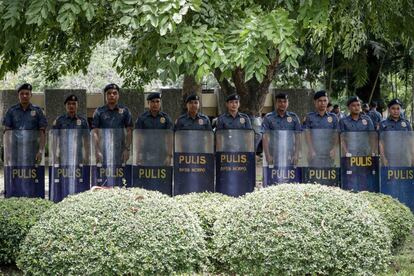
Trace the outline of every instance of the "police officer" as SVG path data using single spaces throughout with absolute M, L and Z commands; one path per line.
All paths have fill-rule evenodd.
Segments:
M 251 121 L 247 114 L 239 112 L 240 102 L 240 96 L 236 94 L 230 94 L 226 99 L 226 105 L 227 111 L 218 117 L 216 129 L 252 129 Z
M 112 83 L 105 86 L 104 91 L 106 102 L 106 104 L 97 108 L 93 116 L 92 127 L 94 131 L 94 140 L 96 147 L 96 153 L 97 163 L 102 162 L 103 155 L 101 151 L 105 149 L 100 149 L 99 144 L 100 139 L 98 129 L 113 129 L 116 141 L 107 141 L 111 143 L 116 143 L 115 152 L 114 154 L 115 162 L 120 163 L 124 163 L 129 158 L 129 154 L 131 141 L 131 132 L 133 124 L 130 111 L 124 105 L 118 104 L 120 87 L 116 84 Z M 122 129 L 126 129 L 127 133 L 125 137 Z
M 309 160 L 311 166 L 320 167 L 329 167 L 333 165 L 335 154 L 335 147 L 338 141 L 337 135 L 333 132 L 338 129 L 338 120 L 336 115 L 327 111 L 328 97 L 326 91 L 322 90 L 314 93 L 314 103 L 316 111 L 308 113 L 305 118 L 303 125 L 304 130 L 310 130 L 305 132 L 306 141 L 309 148 Z M 333 137 L 323 137 L 327 134 L 331 135 Z M 332 132 L 326 131 L 328 130 L 332 130 Z
M 370 109 L 368 103 L 364 103 L 362 106 L 362 112 L 367 115 L 368 115 Z
M 149 111 L 142 113 L 137 119 L 135 123 L 135 129 L 172 129 L 173 125 L 171 119 L 167 113 L 161 111 L 161 94 L 156 92 L 150 93 L 147 97 L 149 107 Z
M 151 93 L 147 96 L 148 106 L 149 104 L 149 110 L 141 114 L 137 119 L 135 123 L 135 129 L 173 129 L 173 124 L 169 115 L 161 111 L 161 93 L 155 92 Z M 138 153 L 136 163 L 140 164 L 144 161 L 148 164 L 154 164 L 159 165 L 159 161 L 157 157 L 156 152 L 160 152 L 161 148 L 166 150 L 165 151 L 168 155 L 166 159 L 161 161 L 166 165 L 171 165 L 172 140 L 165 136 L 166 140 L 160 141 L 138 141 L 139 142 L 144 142 L 145 152 Z
M 389 114 L 388 118 L 380 122 L 379 129 L 381 137 L 380 149 L 383 165 L 401 166 L 410 166 L 413 162 L 412 158 L 413 154 L 412 128 L 409 121 L 401 117 L 402 103 L 399 99 L 393 99 L 387 105 Z
M 52 129 L 56 129 L 63 130 L 59 133 L 55 133 L 59 135 L 60 141 L 59 150 L 60 148 L 60 154 L 55 157 L 60 156 L 61 161 L 62 163 L 66 159 L 67 162 L 81 162 L 83 161 L 87 162 L 86 158 L 88 157 L 89 153 L 88 132 L 89 126 L 87 120 L 82 116 L 78 114 L 78 99 L 76 95 L 69 95 L 64 102 L 66 113 L 61 115 L 54 121 Z M 64 131 L 68 129 L 75 129 L 84 130 L 77 133 L 68 131 Z M 77 152 L 76 156 L 77 160 L 70 160 L 74 156 L 72 150 L 76 150 Z M 71 140 L 72 139 L 76 139 L 75 146 Z M 55 148 L 54 153 L 58 155 L 58 151 Z M 83 155 L 83 150 L 85 150 L 85 161 Z M 57 135 L 53 135 L 54 138 L 58 138 Z M 55 142 L 54 145 L 58 146 Z
M 29 134 L 30 137 L 15 136 L 11 137 L 13 141 L 5 141 L 5 143 L 13 143 L 11 150 L 13 150 L 13 161 L 22 164 L 25 162 L 31 163 L 40 162 L 44 151 L 45 143 L 45 132 L 47 125 L 47 121 L 40 107 L 35 105 L 30 102 L 32 95 L 32 85 L 28 83 L 25 83 L 17 88 L 19 103 L 13 106 L 7 111 L 3 120 L 4 131 L 15 130 L 40 130 L 39 143 L 37 143 L 37 138 L 39 138 Z M 26 156 L 19 156 L 21 155 L 16 153 L 24 147 L 23 146 L 32 150 L 23 154 Z M 31 144 L 28 148 L 27 143 Z
M 368 115 L 362 113 L 360 100 L 357 96 L 353 96 L 348 99 L 347 105 L 350 115 L 340 120 L 339 123 L 340 131 L 348 133 L 343 135 L 344 139 L 343 138 L 342 143 L 343 149 L 347 156 L 354 155 L 361 156 L 365 156 L 375 152 L 375 141 L 372 139 L 368 139 L 371 137 L 369 132 L 375 130 L 373 123 L 371 119 Z M 353 141 L 348 141 L 353 134 Z
M 175 130 L 212 130 L 211 124 L 209 118 L 205 115 L 199 112 L 200 107 L 199 96 L 192 94 L 187 97 L 186 100 L 187 113 L 183 114 L 176 120 L 175 125 Z
M 288 94 L 280 93 L 275 96 L 275 111 L 269 113 L 265 115 L 262 125 L 262 131 L 267 132 L 271 135 L 276 135 L 275 139 L 279 141 L 279 145 L 273 145 L 272 141 L 268 141 L 266 134 L 263 139 L 263 146 L 267 162 L 270 164 L 274 163 L 281 165 L 296 165 L 297 163 L 299 151 L 299 131 L 301 131 L 301 125 L 298 117 L 295 113 L 287 111 L 289 104 Z M 272 132 L 272 130 L 276 130 L 276 132 Z
M 88 129 L 89 127 L 87 120 L 83 117 L 77 113 L 78 109 L 78 99 L 76 95 L 70 95 L 65 99 L 64 103 L 66 110 L 66 114 L 61 115 L 54 121 L 52 129 Z
M 372 101 L 370 107 L 371 107 L 369 112 L 368 113 L 373 123 L 376 130 L 380 129 L 379 128 L 379 124 L 382 120 L 382 115 L 377 110 L 377 103 L 374 101 Z

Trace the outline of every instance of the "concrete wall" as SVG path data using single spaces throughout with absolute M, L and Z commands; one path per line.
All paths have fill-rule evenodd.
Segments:
M 138 91 L 133 89 L 121 89 L 119 103 L 123 104 L 128 107 L 131 113 L 134 124 L 139 114 L 143 113 L 145 108 L 144 93 Z
M 55 119 L 62 114 L 66 113 L 66 110 L 64 104 L 65 99 L 70 95 L 73 94 L 77 96 L 79 105 L 78 108 L 78 114 L 84 117 L 87 117 L 86 90 L 80 89 L 75 90 L 67 89 L 45 89 L 45 105 L 46 117 L 48 121 L 48 128 L 51 128 Z
M 162 97 L 162 110 L 168 114 L 171 118 L 173 122 L 181 115 L 182 111 L 182 104 L 184 100 L 181 93 L 181 89 L 161 89 Z

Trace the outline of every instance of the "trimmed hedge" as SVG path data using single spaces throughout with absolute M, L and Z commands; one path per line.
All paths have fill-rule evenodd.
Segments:
M 18 253 L 20 244 L 32 226 L 37 222 L 40 217 L 53 203 L 49 201 L 41 199 L 19 198 L 9 198 L 5 199 L 0 199 L 0 264 L 10 264 L 14 263 Z
M 362 192 L 358 194 L 365 199 L 369 201 L 369 205 L 373 208 L 379 212 L 385 223 L 390 230 L 391 235 L 392 239 L 392 244 L 394 252 L 397 252 L 401 249 L 409 235 L 411 235 L 413 230 L 414 224 L 414 216 L 410 209 L 406 206 L 390 196 L 382 194 L 376 193 Z
M 197 216 L 170 198 L 157 193 L 139 189 L 114 189 L 91 191 L 69 197 L 44 214 L 39 222 L 31 230 L 22 246 L 17 265 L 25 274 L 42 275 L 85 275 L 152 274 L 191 273 L 201 271 L 206 261 L 206 249 L 200 222 Z
M 340 189 L 317 185 L 284 184 L 267 188 L 248 195 L 244 198 L 234 202 L 222 218 L 218 219 L 213 228 L 214 255 L 221 264 L 223 273 L 262 275 L 278 275 L 293 274 L 297 275 L 338 274 L 342 275 L 361 274 L 371 274 L 385 270 L 390 260 L 391 248 L 391 242 L 390 233 L 378 212 L 368 206 L 368 202 L 358 195 L 347 192 Z
M 176 201 L 183 204 L 193 212 L 197 214 L 199 218 L 207 240 L 211 240 L 212 234 L 212 229 L 214 224 L 217 219 L 221 217 L 226 210 L 228 203 L 238 199 L 236 199 L 219 193 L 212 193 L 206 192 L 204 193 L 194 193 L 173 197 Z

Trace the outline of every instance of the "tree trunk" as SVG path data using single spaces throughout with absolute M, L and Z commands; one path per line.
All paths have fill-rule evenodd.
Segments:
M 192 94 L 196 94 L 199 96 L 200 100 L 200 107 L 202 104 L 202 88 L 201 84 L 198 83 L 193 75 L 186 75 L 185 74 L 183 82 L 182 95 L 183 102 L 182 100 L 183 105 L 182 106 L 183 113 L 187 112 L 186 111 L 186 107 L 185 100 L 188 96 Z
M 261 115 L 265 100 L 268 93 L 271 82 L 272 82 L 277 71 L 277 67 L 279 63 L 279 53 L 276 51 L 276 56 L 268 66 L 266 74 L 262 82 L 260 82 L 254 77 L 246 82 L 245 79 L 245 73 L 243 69 L 238 67 L 232 72 L 232 83 L 228 80 L 222 77 L 222 72 L 218 69 L 215 70 L 214 74 L 220 86 L 220 93 L 223 99 L 234 92 L 240 95 L 240 111 L 255 116 L 259 116 Z

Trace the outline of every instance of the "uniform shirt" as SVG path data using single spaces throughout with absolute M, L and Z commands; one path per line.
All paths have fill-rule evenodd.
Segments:
M 13 106 L 7 111 L 5 116 L 3 120 L 3 124 L 4 126 L 13 130 L 36 130 L 47 127 L 47 121 L 40 107 L 36 106 L 37 105 L 29 104 L 25 111 L 20 104 L 20 103 Z
M 401 117 L 396 121 L 390 118 L 384 119 L 386 120 L 381 121 L 379 126 L 380 131 L 411 131 L 412 129 L 409 121 Z
M 233 117 L 230 113 L 226 112 L 218 117 L 217 122 L 217 129 L 252 129 L 252 127 L 250 119 L 247 114 L 238 112 L 237 113 L 235 117 Z
M 386 157 L 390 166 L 411 166 L 412 162 L 411 149 L 410 151 L 412 141 L 411 126 L 408 120 L 400 117 L 397 121 L 393 121 L 390 117 L 382 121 L 381 121 L 379 126 L 381 141 L 383 145 L 385 157 Z M 395 133 L 389 131 L 396 131 L 401 133 L 399 134 Z
M 194 119 L 188 113 L 181 115 L 177 120 L 175 124 L 175 130 L 212 130 L 211 124 L 209 118 L 205 115 L 201 113 L 197 113 Z
M 301 125 L 298 117 L 295 113 L 291 112 L 286 112 L 285 116 L 281 116 L 276 112 L 274 111 L 269 113 L 265 115 L 262 125 L 262 129 L 263 131 L 272 130 L 287 130 L 300 131 L 301 129 Z
M 369 111 L 368 114 L 372 121 L 375 127 L 376 129 L 377 127 L 381 121 L 382 119 L 382 115 L 377 111 L 372 109 L 372 110 Z
M 84 117 L 77 115 L 74 117 L 72 117 L 67 114 L 63 114 L 56 119 L 53 124 L 53 129 L 88 129 L 89 127 L 87 120 Z
M 347 147 L 347 152 L 357 156 L 366 156 L 370 154 L 376 150 L 371 149 L 370 137 L 372 137 L 371 134 L 376 134 L 374 126 L 369 116 L 361 113 L 356 121 L 350 115 L 340 120 L 339 124 L 341 133 L 342 131 L 343 133 L 341 137 L 346 145 Z
M 103 105 L 105 106 L 98 107 L 93 115 L 92 128 L 99 128 L 103 129 L 114 128 L 125 128 L 132 127 L 132 121 L 131 114 L 127 107 L 120 105 L 116 105 L 114 109 L 111 110 L 107 105 Z
M 172 129 L 173 125 L 170 117 L 165 113 L 161 111 L 154 117 L 151 113 L 150 111 L 146 111 L 138 117 L 135 123 L 135 128 L 138 129 Z
M 306 129 L 337 129 L 338 127 L 338 120 L 337 116 L 333 113 L 329 112 L 327 112 L 322 116 L 317 112 L 311 112 L 306 115 L 305 120 L 303 124 L 303 128 Z
M 342 132 L 348 132 L 367 131 L 371 131 L 375 130 L 374 125 L 370 117 L 364 114 L 360 114 L 360 115 L 357 120 L 355 120 L 349 115 L 339 121 L 339 125 L 341 133 Z

